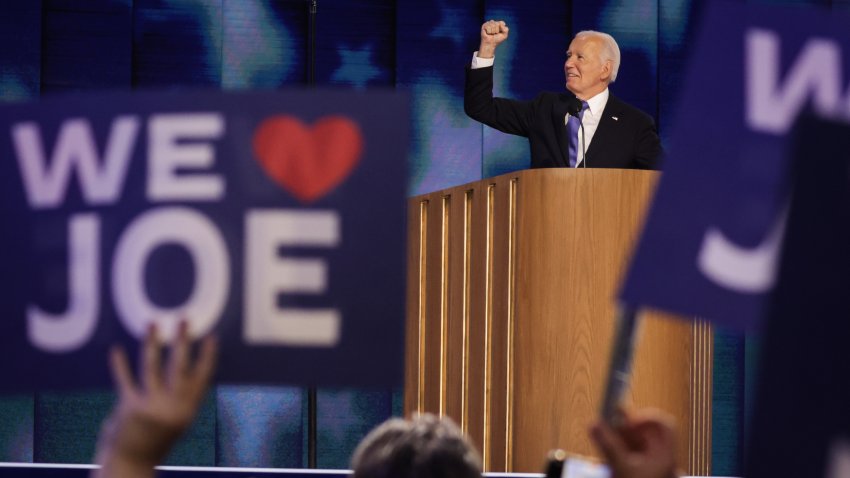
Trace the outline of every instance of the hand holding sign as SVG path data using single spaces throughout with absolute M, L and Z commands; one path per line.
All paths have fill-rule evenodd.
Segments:
M 602 420 L 591 429 L 591 437 L 611 468 L 612 478 L 670 478 L 678 476 L 676 472 L 676 435 L 672 418 L 663 412 L 652 410 L 642 410 L 634 413 L 623 412 L 622 424 L 615 429 Z
M 104 424 L 99 440 L 96 461 L 102 466 L 92 474 L 96 477 L 120 476 L 124 477 L 153 476 L 155 466 L 162 462 L 176 441 L 192 423 L 206 391 L 215 367 L 217 343 L 211 335 L 202 342 L 198 359 L 193 364 L 190 355 L 190 341 L 187 321 L 181 321 L 176 339 L 171 347 L 169 361 L 164 367 L 161 363 L 161 345 L 156 326 L 151 325 L 139 354 L 139 383 L 134 380 L 124 350 L 117 347 L 110 352 L 110 365 L 119 397 L 118 405 Z

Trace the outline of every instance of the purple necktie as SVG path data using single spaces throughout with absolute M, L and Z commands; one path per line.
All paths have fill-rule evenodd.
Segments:
M 577 163 L 578 144 L 579 119 L 569 114 L 568 120 L 569 140 L 569 164 L 571 168 L 576 167 Z M 588 109 L 588 104 L 586 101 L 582 101 L 582 107 L 578 117 L 583 119 L 584 110 Z

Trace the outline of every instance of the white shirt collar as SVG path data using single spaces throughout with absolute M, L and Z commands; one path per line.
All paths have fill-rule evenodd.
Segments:
M 609 97 L 609 89 L 606 87 L 603 91 L 592 97 L 587 101 L 589 108 L 590 113 L 595 117 L 600 116 L 606 105 Z

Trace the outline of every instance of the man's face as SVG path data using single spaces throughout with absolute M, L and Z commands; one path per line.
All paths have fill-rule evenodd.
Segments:
M 574 39 L 571 43 L 567 52 L 567 59 L 564 66 L 564 70 L 566 78 L 566 88 L 582 100 L 586 100 L 606 89 L 611 70 L 610 60 L 603 62 L 600 55 L 602 48 L 601 41 L 592 36 L 586 36 Z

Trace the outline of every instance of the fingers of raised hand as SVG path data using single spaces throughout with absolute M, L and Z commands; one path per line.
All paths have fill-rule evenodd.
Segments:
M 179 324 L 176 336 L 170 347 L 167 363 L 163 364 L 162 344 L 156 324 L 151 323 L 139 349 L 138 382 L 134 379 L 128 359 L 122 348 L 118 346 L 111 348 L 109 356 L 109 367 L 119 395 L 126 405 L 154 407 L 163 401 L 172 403 L 181 402 L 193 407 L 203 398 L 215 369 L 217 357 L 217 340 L 211 335 L 201 342 L 196 360 L 192 358 L 192 341 L 189 331 L 189 322 L 183 318 Z
M 178 325 L 177 335 L 171 347 L 169 363 L 168 364 L 168 379 L 170 384 L 174 384 L 185 378 L 189 371 L 190 340 L 189 333 L 189 323 L 185 319 L 181 319 Z
M 120 397 L 126 397 L 130 395 L 135 394 L 137 390 L 126 354 L 121 346 L 115 346 L 110 349 L 109 359 L 110 371 Z
M 217 354 L 217 341 L 213 336 L 209 336 L 202 341 L 197 357 L 193 362 L 191 358 L 191 340 L 189 332 L 189 325 L 186 320 L 182 320 L 179 326 L 177 336 L 172 346 L 168 367 L 169 379 L 169 387 L 173 393 L 180 395 L 189 400 L 200 400 L 203 396 L 214 370 Z
M 163 383 L 161 360 L 161 345 L 156 324 L 152 323 L 148 326 L 148 331 L 140 350 L 140 358 L 139 362 L 141 383 L 145 391 L 150 392 L 154 392 L 162 389 Z
M 202 342 L 198 358 L 196 363 L 194 376 L 198 384 L 202 390 L 206 388 L 214 372 L 217 359 L 218 344 L 217 339 L 213 336 L 208 336 Z

